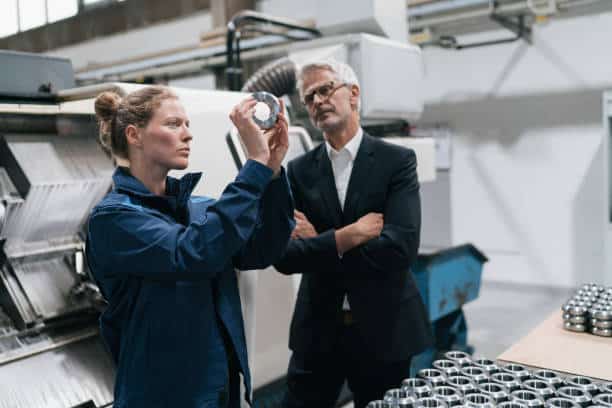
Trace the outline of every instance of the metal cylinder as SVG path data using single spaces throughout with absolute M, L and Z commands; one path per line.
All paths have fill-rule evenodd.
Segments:
M 471 356 L 467 353 L 460 351 L 449 351 L 444 354 L 444 356 L 448 359 L 457 362 L 459 366 L 462 366 L 467 365 L 471 363 Z
M 533 391 L 537 393 L 545 400 L 546 400 L 555 396 L 555 390 L 553 386 L 546 382 L 539 379 L 534 378 L 526 380 L 522 384 L 522 388 Z
M 469 377 L 473 379 L 477 383 L 483 383 L 488 381 L 489 377 L 483 368 L 476 366 L 466 366 L 461 369 L 461 374 Z
M 369 402 L 366 408 L 393 408 L 391 404 L 382 400 L 377 400 Z
M 573 401 L 583 407 L 586 407 L 590 405 L 592 398 L 589 393 L 580 388 L 576 387 L 568 386 L 562 386 L 557 390 L 557 394 L 561 397 L 569 399 Z
M 498 383 L 506 387 L 510 393 L 520 388 L 521 383 L 519 379 L 515 375 L 505 372 L 499 372 L 501 373 L 496 373 L 491 376 L 491 381 Z
M 545 369 L 541 369 L 533 372 L 533 377 L 546 382 L 550 385 L 556 389 L 563 385 L 563 380 L 555 371 Z
M 587 392 L 592 396 L 598 395 L 600 391 L 598 385 L 591 380 L 590 378 L 582 376 L 570 376 L 565 378 L 565 383 L 566 385 L 580 388 Z
M 509 392 L 507 388 L 503 385 L 495 382 L 486 382 L 488 383 L 479 384 L 478 388 L 480 392 L 490 396 L 495 404 L 499 404 L 500 403 L 509 400 Z
M 509 363 L 501 366 L 500 367 L 503 372 L 507 372 L 516 376 L 521 382 L 527 380 L 532 376 L 525 366 L 519 364 L 513 363 Z
M 602 393 L 593 398 L 593 403 L 599 405 L 608 407 L 612 407 L 612 393 Z
M 448 405 L 443 401 L 436 398 L 430 397 L 426 397 L 422 398 L 418 398 L 416 403 L 416 407 L 421 408 L 448 408 Z
M 496 405 L 497 408 L 527 408 L 527 406 L 519 402 L 515 401 L 506 401 Z
M 439 359 L 432 362 L 432 367 L 441 371 L 447 376 L 457 374 L 459 374 L 460 370 L 459 364 L 453 360 L 445 359 Z
M 416 397 L 417 398 L 421 398 L 430 397 L 431 395 L 432 386 L 430 382 L 425 379 L 421 378 L 408 378 L 402 381 L 402 389 L 406 391 L 407 393 Z
M 453 375 L 451 376 L 447 376 L 446 380 L 446 384 L 459 390 L 464 395 L 471 393 L 478 392 L 477 384 L 469 377 L 461 375 Z
M 544 399 L 539 396 L 539 394 L 529 390 L 517 390 L 510 393 L 510 401 L 518 402 L 532 408 L 537 408 L 544 407 Z
M 570 399 L 561 397 L 554 397 L 546 401 L 546 407 L 549 408 L 580 408 L 581 406 Z
M 395 408 L 411 408 L 415 406 L 416 400 L 417 398 L 412 395 L 402 388 L 395 388 L 387 391 L 384 396 L 384 401 L 390 404 Z
M 437 369 L 425 368 L 427 369 L 422 369 L 418 371 L 417 375 L 421 378 L 425 379 L 431 383 L 434 387 L 440 385 L 442 385 L 445 381 L 445 377 L 442 371 Z
M 464 396 L 456 389 L 452 387 L 442 385 L 444 386 L 438 386 L 433 388 L 432 392 L 432 396 L 435 398 L 440 399 L 446 402 L 448 406 L 453 406 L 460 405 Z
M 472 408 L 494 408 L 496 405 L 492 398 L 489 395 L 481 393 L 475 393 L 464 396 L 464 406 Z
M 477 359 L 473 360 L 472 364 L 479 367 L 484 369 L 487 374 L 490 375 L 494 373 L 499 372 L 500 370 L 499 366 L 492 360 L 484 358 L 479 358 L 481 359 Z

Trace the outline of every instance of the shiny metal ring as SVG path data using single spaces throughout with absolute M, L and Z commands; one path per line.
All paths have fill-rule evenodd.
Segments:
M 469 377 L 461 375 L 450 375 L 452 376 L 447 376 L 446 380 L 446 384 L 457 389 L 464 395 L 475 392 L 479 392 L 475 382 Z
M 470 364 L 472 360 L 471 356 L 467 353 L 462 351 L 449 351 L 445 353 L 444 354 L 445 358 L 454 361 L 460 366 L 462 366 Z
M 417 398 L 423 398 L 431 396 L 431 392 L 432 386 L 430 382 L 422 378 L 408 378 L 402 381 L 402 387 L 407 393 L 416 397 Z
M 583 376 L 569 376 L 565 378 L 565 383 L 566 385 L 580 388 L 589 393 L 591 397 L 598 394 L 600 392 L 598 384 L 594 383 L 590 378 Z
M 546 400 L 555 396 L 555 390 L 553 386 L 546 382 L 542 380 L 536 378 L 532 378 L 527 380 L 522 383 L 522 388 L 533 391 L 537 393 L 545 400 Z
M 439 359 L 432 362 L 432 367 L 441 371 L 447 376 L 450 375 L 459 374 L 460 370 L 458 363 L 452 360 L 444 359 Z
M 612 320 L 612 310 L 596 310 L 592 312 L 592 317 L 599 320 Z
M 594 397 L 592 402 L 595 404 L 604 406 L 608 407 L 612 407 L 612 393 L 603 393 Z
M 461 369 L 461 374 L 469 377 L 473 379 L 477 383 L 483 383 L 488 381 L 489 377 L 483 368 L 476 366 L 466 366 Z
M 585 332 L 587 329 L 585 325 L 583 324 L 575 324 L 568 322 L 564 322 L 564 329 L 569 331 L 578 332 Z
M 603 393 L 607 393 L 612 394 L 612 383 L 605 382 L 600 384 L 599 383 L 600 389 L 600 391 Z
M 587 312 L 587 308 L 583 301 L 583 305 L 577 305 L 573 306 L 568 309 L 568 313 L 572 314 L 573 315 L 585 315 Z
M 464 406 L 472 408 L 494 408 L 496 404 L 490 396 L 486 394 L 480 393 L 475 393 L 464 396 Z
M 462 393 L 455 388 L 448 386 L 442 385 L 444 386 L 438 386 L 433 388 L 432 392 L 432 396 L 435 398 L 440 399 L 446 402 L 449 406 L 453 406 L 460 405 L 463 399 Z
M 602 329 L 608 329 L 612 328 L 612 321 L 606 320 L 591 319 L 591 322 L 592 326 Z
M 261 119 L 257 117 L 256 112 L 253 116 L 254 121 L 260 128 L 264 129 L 268 129 L 272 128 L 275 124 L 277 120 L 278 116 L 280 112 L 280 104 L 277 98 L 273 94 L 263 91 L 262 91 L 252 93 L 252 97 L 257 101 L 263 103 L 267 105 L 269 109 L 269 116 L 265 119 Z
M 369 402 L 366 408 L 393 408 L 392 405 L 385 401 L 381 400 L 377 400 Z
M 425 368 L 427 369 L 422 369 L 418 371 L 417 376 L 424 379 L 428 381 L 434 386 L 440 385 L 445 382 L 445 377 L 442 371 L 437 369 L 429 368 Z
M 592 327 L 591 329 L 591 333 L 598 336 L 605 337 L 612 337 L 612 329 L 603 329 L 596 327 Z
M 499 366 L 503 372 L 507 372 L 514 375 L 518 377 L 520 381 L 524 381 L 532 376 L 525 366 L 519 364 L 513 363 L 509 363 L 507 364 Z
M 567 398 L 559 397 L 555 397 L 546 401 L 546 407 L 553 408 L 581 408 L 581 406 L 572 400 Z
M 445 402 L 436 398 L 430 397 L 426 397 L 422 398 L 418 398 L 415 406 L 421 408 L 447 408 L 448 406 Z
M 569 313 L 564 313 L 563 316 L 563 320 L 569 322 L 573 324 L 583 324 L 586 322 L 587 318 L 586 316 L 573 315 Z
M 527 408 L 527 405 L 525 405 L 519 402 L 515 401 L 505 401 L 496 405 L 497 408 Z
M 497 404 L 509 400 L 509 392 L 507 388 L 503 385 L 495 382 L 486 382 L 488 383 L 479 384 L 478 387 L 481 393 L 485 394 L 491 397 L 494 403 Z
M 591 402 L 592 398 L 590 394 L 582 389 L 577 387 L 568 386 L 564 386 L 557 389 L 557 394 L 561 397 L 570 399 L 582 406 L 587 407 Z
M 505 372 L 496 373 L 491 376 L 491 381 L 505 386 L 508 390 L 510 392 L 514 391 L 520 388 L 521 383 L 519 379 L 515 375 Z
M 544 407 L 544 399 L 540 397 L 540 395 L 533 391 L 527 390 L 521 390 L 523 389 L 511 392 L 510 397 L 510 401 L 518 402 L 525 405 L 529 407 Z
M 383 399 L 385 401 L 392 405 L 395 408 L 410 408 L 414 406 L 416 402 L 416 397 L 415 397 L 402 388 L 394 388 L 396 389 L 391 389 L 386 392 Z
M 541 380 L 546 382 L 550 385 L 556 389 L 557 388 L 563 385 L 563 379 L 555 372 L 551 370 L 545 369 L 541 369 L 533 372 L 533 377 Z
M 498 365 L 492 360 L 484 358 L 479 359 L 473 360 L 472 364 L 478 367 L 483 368 L 485 372 L 489 375 L 500 371 L 500 369 Z

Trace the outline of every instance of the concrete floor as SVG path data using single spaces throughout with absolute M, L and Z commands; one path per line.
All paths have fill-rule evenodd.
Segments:
M 569 297 L 573 290 L 569 289 L 523 286 L 523 285 L 482 282 L 479 298 L 464 306 L 468 327 L 468 342 L 476 349 L 473 356 L 494 359 L 534 328 L 554 311 L 558 311 L 563 302 Z M 341 408 L 353 408 L 353 404 L 349 403 Z

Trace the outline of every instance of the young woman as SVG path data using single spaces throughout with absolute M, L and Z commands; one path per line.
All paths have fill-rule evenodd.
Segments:
M 188 174 L 179 179 L 168 177 L 168 170 L 187 168 L 192 137 L 189 128 L 189 120 L 179 99 L 169 88 L 156 86 L 141 89 L 123 97 L 117 93 L 105 92 L 97 97 L 95 107 L 101 130 L 101 141 L 121 163 L 129 163 L 129 167 L 118 167 L 113 176 L 114 188 L 92 211 L 88 225 L 87 259 L 91 270 L 109 306 L 101 317 L 101 333 L 118 366 L 115 388 L 114 408 L 163 407 L 198 408 L 239 407 L 239 372 L 243 375 L 248 398 L 250 394 L 250 379 L 239 295 L 234 269 L 260 269 L 274 262 L 282 255 L 293 228 L 293 203 L 284 171 L 280 165 L 288 149 L 287 122 L 282 113 L 274 128 L 265 133 L 254 124 L 252 116 L 256 101 L 249 97 L 236 106 L 229 116 L 240 134 L 247 152 L 248 160 L 233 182 L 228 185 L 218 200 L 190 195 L 202 175 Z

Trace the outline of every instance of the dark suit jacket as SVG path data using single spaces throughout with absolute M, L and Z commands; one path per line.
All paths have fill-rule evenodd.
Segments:
M 325 352 L 331 349 L 339 329 L 343 298 L 346 292 L 358 329 L 367 345 L 369 355 L 379 360 L 403 360 L 421 351 L 431 343 L 430 325 L 421 299 L 409 268 L 416 261 L 420 231 L 420 203 L 415 154 L 412 150 L 389 144 L 364 133 L 354 164 L 345 199 L 344 212 L 340 207 L 331 165 L 324 143 L 288 164 L 288 174 L 297 209 L 305 214 L 319 234 L 315 238 L 291 240 L 281 262 L 275 265 L 280 272 L 286 274 L 303 273 L 291 326 L 289 346 L 292 350 L 302 352 Z M 369 212 L 380 212 L 384 214 L 384 227 L 379 237 L 349 251 L 340 258 L 337 254 L 334 231 L 352 223 Z

